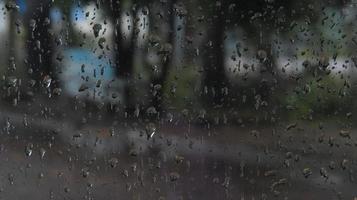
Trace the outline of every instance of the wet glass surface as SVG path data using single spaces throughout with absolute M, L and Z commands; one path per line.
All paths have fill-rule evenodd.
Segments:
M 357 73 L 357 2 L 353 0 L 303 0 L 299 1 L 267 0 L 236 1 L 232 0 L 52 0 L 0 0 L 0 199 L 100 199 L 312 199 L 357 199 L 356 171 L 357 129 L 356 117 Z

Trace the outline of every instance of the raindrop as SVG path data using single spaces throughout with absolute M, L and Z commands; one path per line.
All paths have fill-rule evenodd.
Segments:
M 156 127 L 154 123 L 148 123 L 145 128 L 146 133 L 147 135 L 147 139 L 149 139 L 153 137 L 156 131 Z

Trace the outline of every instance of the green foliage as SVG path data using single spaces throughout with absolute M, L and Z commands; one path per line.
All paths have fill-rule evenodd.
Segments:
M 330 76 L 327 76 L 322 79 L 318 81 L 314 78 L 311 77 L 306 80 L 305 84 L 301 84 L 290 91 L 283 97 L 283 104 L 285 108 L 288 112 L 288 117 L 292 119 L 311 118 L 312 116 L 320 118 L 327 118 L 333 116 L 337 116 L 344 115 L 348 112 L 350 107 L 352 104 L 352 98 L 350 94 L 350 90 L 346 86 L 342 80 L 334 78 Z
M 195 68 L 195 66 L 184 66 L 179 68 L 172 68 L 168 77 L 167 82 L 164 86 L 164 96 L 166 104 L 178 110 L 186 109 L 191 107 L 195 108 L 199 107 L 199 95 L 197 91 L 200 86 L 201 79 L 200 75 Z

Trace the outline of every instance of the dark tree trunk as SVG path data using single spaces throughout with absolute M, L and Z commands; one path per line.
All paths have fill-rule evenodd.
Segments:
M 35 88 L 42 86 L 40 85 L 50 88 L 57 83 L 54 81 L 56 77 L 55 68 L 52 61 L 53 53 L 52 35 L 50 32 L 50 21 L 49 17 L 50 7 L 51 6 L 50 2 L 44 0 L 40 0 L 30 9 L 29 9 L 24 21 L 26 26 L 28 40 L 26 45 L 28 54 L 27 58 L 29 69 L 31 71 L 31 78 L 37 81 Z M 53 83 L 48 82 L 51 78 Z M 47 85 L 50 83 L 53 85 Z
M 131 112 L 134 108 L 133 101 L 133 96 L 131 88 L 133 71 L 134 65 L 134 57 L 136 40 L 137 36 L 135 26 L 136 28 L 136 12 L 133 13 L 133 17 L 134 21 L 133 24 L 131 37 L 128 42 L 121 32 L 120 27 L 120 21 L 122 12 L 121 5 L 119 1 L 112 0 L 111 2 L 112 12 L 112 16 L 115 23 L 115 61 L 117 72 L 118 77 L 125 80 L 124 93 L 125 103 L 127 111 Z
M 169 0 L 168 11 L 168 25 L 169 23 L 168 29 L 167 44 L 171 45 L 171 51 L 169 52 L 165 52 L 163 56 L 163 61 L 160 75 L 158 77 L 154 77 L 152 81 L 152 86 L 153 86 L 152 90 L 155 90 L 155 85 L 160 85 L 161 89 L 158 91 L 152 92 L 156 95 L 154 95 L 152 101 L 152 106 L 154 106 L 158 112 L 162 111 L 163 107 L 163 100 L 162 93 L 169 74 L 172 62 L 172 58 L 173 54 L 175 38 L 175 19 L 176 17 L 174 8 L 175 6 L 176 0 L 171 0 L 170 2 Z
M 211 24 L 209 26 L 207 31 L 208 33 L 208 39 L 206 43 L 204 48 L 203 59 L 204 79 L 203 83 L 204 85 L 203 94 L 206 102 L 210 104 L 212 103 L 216 105 L 223 105 L 225 93 L 224 90 L 228 85 L 228 81 L 225 73 L 224 62 L 224 40 L 225 20 L 224 13 L 222 13 L 220 8 L 216 8 L 215 15 L 212 16 Z

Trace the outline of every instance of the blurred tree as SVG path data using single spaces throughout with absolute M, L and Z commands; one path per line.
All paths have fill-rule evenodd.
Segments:
M 152 93 L 153 95 L 152 104 L 156 109 L 159 113 L 163 108 L 163 88 L 166 84 L 169 75 L 170 69 L 172 63 L 172 59 L 176 34 L 175 20 L 177 16 L 175 10 L 176 0 L 169 0 L 163 7 L 168 12 L 165 12 L 166 17 L 165 17 L 167 25 L 168 23 L 166 34 L 166 41 L 161 44 L 161 48 L 159 52 L 158 52 L 162 57 L 161 69 L 161 73 L 157 76 L 153 76 L 151 83 L 152 87 Z M 152 28 L 157 24 L 152 20 L 151 23 Z
M 225 74 L 224 53 L 225 27 L 226 29 L 226 17 L 225 8 L 228 5 L 226 1 L 218 1 L 210 4 L 208 9 L 212 12 L 208 16 L 207 32 L 207 36 L 203 53 L 204 58 L 203 62 L 204 76 L 204 93 L 208 99 L 207 98 L 206 102 L 210 102 L 216 105 L 223 105 L 224 91 L 228 85 L 228 80 Z
M 13 105 L 17 105 L 17 101 L 19 100 L 20 96 L 20 91 L 19 89 L 21 81 L 21 72 L 16 65 L 17 61 L 16 56 L 17 58 L 16 44 L 19 28 L 15 28 L 19 25 L 18 19 L 19 15 L 19 6 L 13 1 L 10 0 L 5 2 L 6 13 L 9 23 L 9 31 L 7 45 L 7 50 L 2 53 L 6 55 L 3 57 L 7 59 L 6 68 L 0 70 L 6 77 L 5 91 L 2 96 L 7 100 L 12 101 Z
M 115 42 L 115 63 L 117 67 L 117 71 L 118 77 L 126 80 L 124 90 L 125 104 L 126 110 L 130 113 L 134 110 L 133 100 L 133 91 L 131 85 L 133 80 L 132 79 L 134 64 L 134 60 L 136 44 L 138 32 L 137 27 L 137 17 L 136 19 L 137 11 L 136 6 L 133 5 L 134 1 L 120 1 L 110 0 L 111 16 L 113 20 L 115 28 L 114 27 L 115 33 L 114 32 Z M 122 32 L 121 27 L 122 14 L 133 15 L 133 25 L 130 30 L 132 33 L 129 38 L 125 38 L 125 36 Z
M 19 6 L 15 3 L 17 2 L 13 1 L 10 0 L 6 2 L 5 7 L 6 7 L 9 24 L 9 31 L 8 45 L 8 49 L 6 58 L 8 58 L 8 67 L 7 71 L 8 75 L 12 75 L 16 74 L 17 76 L 16 69 L 16 58 L 15 60 L 16 52 L 16 37 L 19 30 L 20 29 L 15 27 L 20 25 L 19 24 L 18 19 L 19 15 L 18 10 L 19 12 Z
M 29 66 L 28 72 L 32 78 L 30 85 L 36 88 L 42 86 L 46 88 L 48 92 L 52 92 L 50 90 L 53 86 L 58 84 L 56 77 L 54 66 L 52 61 L 54 52 L 52 40 L 51 23 L 49 16 L 52 3 L 52 1 L 46 0 L 30 1 L 28 7 L 23 20 L 26 27 L 27 34 L 27 39 L 26 43 L 28 56 L 27 57 L 27 63 Z
M 263 0 L 255 0 L 251 1 L 242 1 L 238 2 L 234 1 L 208 1 L 202 6 L 203 20 L 205 20 L 207 28 L 204 32 L 207 32 L 203 52 L 203 65 L 204 73 L 203 90 L 205 102 L 213 102 L 217 105 L 221 105 L 230 106 L 224 100 L 224 95 L 229 94 L 228 90 L 232 88 L 226 76 L 224 54 L 224 41 L 227 36 L 225 34 L 226 30 L 238 27 L 243 29 L 246 33 L 253 49 L 257 49 L 256 58 L 259 64 L 261 81 L 255 82 L 254 85 L 249 85 L 250 88 L 254 88 L 254 96 L 258 94 L 264 99 L 269 99 L 271 92 L 277 85 L 280 79 L 277 75 L 277 67 L 275 63 L 276 55 L 273 54 L 272 47 L 272 34 L 278 33 L 282 35 L 292 27 L 293 21 L 303 17 L 310 21 L 314 21 L 309 19 L 316 11 L 312 5 L 307 2 L 298 2 L 278 0 L 269 1 Z

